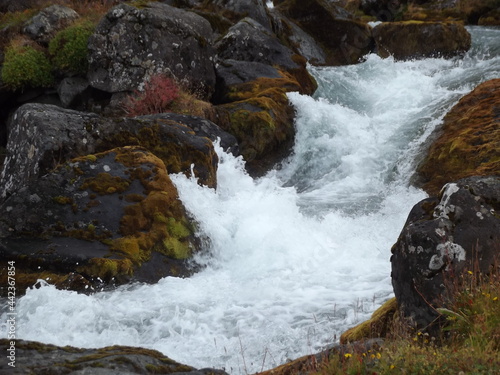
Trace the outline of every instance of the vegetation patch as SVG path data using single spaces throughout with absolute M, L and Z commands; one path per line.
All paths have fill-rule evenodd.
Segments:
M 91 21 L 86 21 L 81 23 L 77 23 L 58 32 L 49 43 L 48 50 L 54 67 L 63 73 L 72 75 L 77 74 L 83 75 L 87 73 L 88 64 L 87 60 L 88 50 L 87 46 L 89 37 L 94 33 L 95 25 Z
M 28 44 L 20 43 L 12 43 L 5 51 L 5 57 L 1 75 L 3 83 L 11 90 L 21 90 L 27 87 L 48 87 L 52 85 L 54 78 L 52 74 L 52 67 L 46 55 L 41 51 Z

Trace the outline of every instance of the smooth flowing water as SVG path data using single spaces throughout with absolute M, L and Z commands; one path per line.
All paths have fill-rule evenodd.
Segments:
M 173 177 L 185 205 L 199 223 L 201 234 L 209 239 L 206 252 L 197 259 L 207 267 L 189 279 L 166 278 L 154 285 L 133 285 L 89 296 L 58 290 L 48 285 L 28 291 L 17 303 L 17 337 L 61 345 L 96 347 L 118 344 L 155 348 L 176 360 L 197 367 L 223 368 L 231 374 L 251 373 L 276 366 L 299 356 L 316 352 L 337 340 L 341 332 L 366 318 L 392 294 L 389 257 L 390 251 L 412 206 L 427 195 L 411 185 L 411 179 L 429 136 L 452 105 L 482 81 L 500 77 L 500 29 L 471 27 L 474 46 L 464 58 L 449 60 L 439 59 L 399 62 L 371 55 L 360 65 L 331 68 L 309 68 L 320 84 L 314 98 L 293 93 L 288 96 L 297 110 L 297 136 L 293 155 L 280 167 L 257 181 L 246 175 L 243 161 L 217 148 L 220 158 L 217 190 L 200 187 L 195 180 L 179 175 Z M 0 334 L 7 336 L 5 323 Z

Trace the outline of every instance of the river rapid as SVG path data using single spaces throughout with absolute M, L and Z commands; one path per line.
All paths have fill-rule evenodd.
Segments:
M 500 77 L 500 28 L 470 27 L 474 46 L 462 59 L 429 59 L 401 62 L 369 55 L 364 62 L 353 66 L 309 68 L 320 85 L 313 98 L 290 92 L 289 98 L 296 110 L 296 140 L 292 156 L 259 180 L 246 175 L 243 161 L 217 148 L 220 159 L 217 190 L 199 186 L 194 179 L 180 175 L 172 176 L 187 209 L 199 224 L 200 236 L 206 239 L 206 250 L 196 258 L 205 268 L 188 279 L 167 277 L 154 285 L 135 284 L 89 296 L 56 289 L 48 284 L 28 291 L 17 303 L 17 336 L 22 339 L 82 347 L 98 347 L 119 344 L 157 349 L 173 359 L 198 368 L 209 367 L 222 368 L 232 374 L 247 374 L 271 368 L 303 355 L 314 353 L 337 341 L 343 331 L 368 318 L 374 310 L 393 295 L 390 276 L 390 248 L 395 242 L 412 206 L 427 195 L 412 185 L 416 164 L 421 159 L 433 131 L 439 126 L 444 115 L 459 99 L 483 81 Z M 3 311 L 0 336 L 7 337 L 7 314 Z

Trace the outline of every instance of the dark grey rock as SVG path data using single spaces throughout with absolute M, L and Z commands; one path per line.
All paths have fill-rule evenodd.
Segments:
M 0 369 L 2 373 L 21 375 L 44 374 L 63 375 L 148 375 L 152 373 L 163 374 L 208 375 L 228 375 L 224 371 L 215 369 L 196 369 L 190 366 L 178 363 L 159 352 L 155 350 L 123 346 L 113 346 L 95 349 L 84 349 L 67 346 L 63 347 L 33 341 L 15 340 L 15 367 L 9 366 L 7 359 L 0 362 Z M 0 339 L 0 348 L 3 353 L 7 353 L 11 347 L 9 339 Z
M 263 26 L 267 29 L 271 30 L 271 25 L 268 13 L 267 12 L 267 7 L 264 0 L 214 0 L 213 3 L 220 8 L 228 10 L 245 16 L 253 19 Z
M 227 34 L 216 44 L 218 58 L 222 60 L 228 59 L 241 61 L 256 62 L 273 66 L 277 65 L 287 69 L 297 69 L 301 67 L 292 59 L 294 52 L 290 49 L 282 44 L 274 34 L 266 29 L 257 22 L 250 18 L 244 18 L 228 30 Z
M 88 79 L 92 87 L 111 93 L 141 89 L 151 75 L 164 73 L 172 76 L 208 97 L 213 93 L 215 84 L 215 73 L 213 63 L 215 52 L 212 47 L 212 30 L 208 21 L 194 13 L 157 2 L 153 2 L 140 9 L 124 4 L 112 8 L 97 27 L 96 32 L 89 38 L 89 62 Z
M 392 282 L 399 307 L 406 317 L 410 319 L 419 328 L 428 327 L 438 316 L 435 308 L 446 307 L 449 302 L 453 300 L 453 292 L 459 283 L 459 276 L 467 271 L 489 274 L 493 270 L 500 254 L 500 177 L 470 177 L 446 185 L 438 198 L 430 198 L 420 202 L 413 208 L 393 250 L 392 261 Z
M 79 17 L 78 13 L 70 8 L 55 4 L 57 5 L 52 5 L 44 9 L 27 22 L 23 29 L 24 33 L 34 40 L 40 43 L 48 44 L 50 40 L 55 34 L 57 32 Z
M 86 79 L 79 77 L 68 77 L 63 79 L 57 87 L 57 91 L 62 104 L 65 108 L 70 107 L 75 104 L 79 97 L 81 97 L 85 90 L 89 87 L 89 83 Z

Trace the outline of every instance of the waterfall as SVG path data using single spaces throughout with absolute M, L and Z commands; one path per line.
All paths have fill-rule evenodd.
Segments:
M 188 279 L 168 277 L 154 285 L 136 284 L 88 296 L 56 289 L 48 284 L 28 291 L 17 303 L 18 338 L 62 345 L 97 347 L 119 344 L 145 347 L 159 350 L 173 359 L 199 368 L 208 367 L 224 368 L 229 374 L 250 373 L 271 368 L 303 355 L 314 353 L 335 342 L 343 331 L 364 320 L 392 294 L 390 275 L 390 249 L 402 228 L 411 207 L 427 195 L 411 184 L 415 167 L 425 150 L 429 137 L 449 109 L 463 96 L 484 80 L 500 77 L 500 29 L 470 27 L 474 45 L 465 57 L 453 59 L 429 59 L 401 62 L 369 55 L 362 64 L 339 67 L 309 67 L 320 86 L 313 97 L 290 93 L 289 98 L 296 110 L 296 142 L 290 157 L 262 178 L 254 179 L 246 174 L 243 160 L 226 153 L 216 144 L 220 159 L 217 190 L 199 186 L 195 180 L 181 175 L 172 176 L 182 200 L 199 225 L 200 236 L 207 239 L 206 250 L 196 258 L 205 268 Z M 2 338 L 8 333 L 5 323 L 1 328 Z M 7 320 L 3 311 L 2 322 Z

